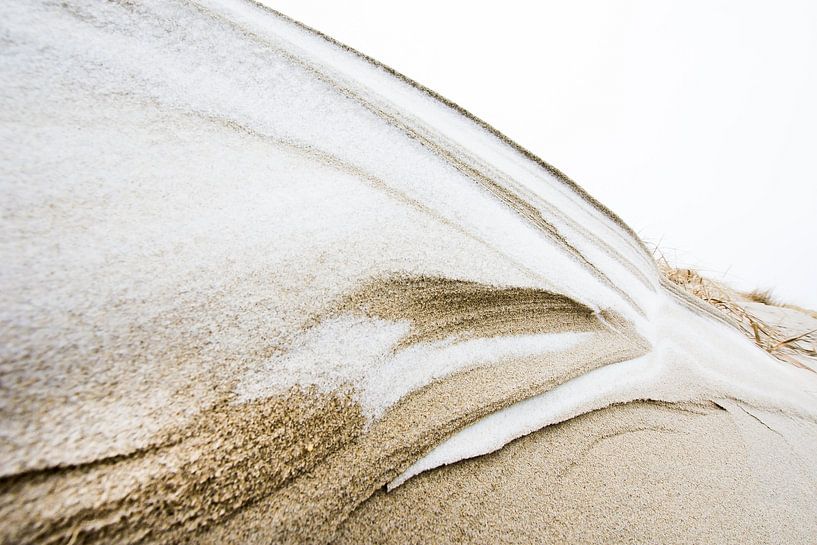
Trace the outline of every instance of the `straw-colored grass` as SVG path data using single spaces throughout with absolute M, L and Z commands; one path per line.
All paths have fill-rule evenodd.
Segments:
M 768 305 L 778 306 L 781 304 L 773 297 L 772 290 L 767 289 L 765 290 L 755 289 L 755 290 L 742 294 L 751 301 Z
M 710 304 L 726 315 L 732 323 L 758 346 L 780 360 L 805 369 L 811 369 L 801 361 L 803 357 L 817 358 L 817 330 L 801 332 L 795 335 L 787 335 L 779 328 L 766 323 L 757 316 L 746 303 L 751 302 L 760 303 L 792 309 L 814 316 L 813 312 L 790 305 L 782 305 L 773 298 L 770 290 L 757 290 L 747 293 L 740 293 L 716 281 L 704 277 L 690 269 L 677 269 L 671 266 L 664 257 L 660 256 L 657 260 L 660 269 L 669 280 L 682 288 L 688 293 Z

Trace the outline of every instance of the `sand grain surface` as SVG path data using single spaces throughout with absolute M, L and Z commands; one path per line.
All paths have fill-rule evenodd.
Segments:
M 728 411 L 713 405 L 667 405 L 637 402 L 599 410 L 527 436 L 490 455 L 434 470 L 412 480 L 391 493 L 378 492 L 358 508 L 342 528 L 336 543 L 723 543 L 809 543 L 817 528 L 814 459 L 799 456 L 799 447 L 813 445 L 815 424 L 799 422 L 806 430 L 797 446 L 788 445 L 760 421 L 747 422 L 738 405 L 730 404 Z
M 814 534 L 817 377 L 811 360 L 795 366 L 757 347 L 732 317 L 669 280 L 631 228 L 567 177 L 469 113 L 390 69 L 267 8 L 246 0 L 45 1 L 8 0 L 0 9 L 0 544 L 175 543 L 597 542 L 808 543 Z M 795 309 L 761 309 L 788 335 L 815 321 Z M 786 345 L 790 353 L 813 351 L 811 336 Z

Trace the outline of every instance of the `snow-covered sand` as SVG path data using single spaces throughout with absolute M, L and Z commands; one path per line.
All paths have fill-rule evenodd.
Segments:
M 753 345 L 715 310 L 671 287 L 636 234 L 568 178 L 466 112 L 387 68 L 254 3 L 243 0 L 49 3 L 12 0 L 0 6 L 0 180 L 0 389 L 0 519 L 0 542 L 235 542 L 330 541 L 353 512 L 383 486 L 395 487 L 423 471 L 493 451 L 522 435 L 617 404 L 646 399 L 707 410 L 753 411 L 797 453 L 812 448 L 817 411 L 817 374 L 776 360 Z M 799 504 L 791 516 L 815 516 Z

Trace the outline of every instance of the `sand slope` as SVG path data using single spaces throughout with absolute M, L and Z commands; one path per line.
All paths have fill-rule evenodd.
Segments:
M 776 428 L 781 422 L 770 415 L 749 410 L 735 403 L 724 403 L 725 409 L 712 405 L 664 405 L 635 402 L 606 408 L 533 433 L 490 455 L 425 474 L 390 493 L 377 492 L 355 512 L 342 529 L 338 543 L 564 543 L 808 543 L 817 530 L 817 506 L 814 444 L 817 428 L 811 421 L 787 421 L 786 426 L 797 426 L 798 443 L 791 445 L 764 423 L 773 420 Z
M 698 497 L 702 511 L 725 489 L 746 507 L 739 514 L 716 511 L 710 530 L 761 542 L 778 534 L 803 543 L 813 534 L 807 524 L 791 528 L 779 512 L 758 507 L 776 494 L 801 518 L 813 517 L 807 467 L 817 422 L 817 373 L 778 360 L 754 346 L 727 316 L 669 282 L 632 229 L 565 176 L 455 105 L 373 61 L 256 4 L 242 0 L 12 2 L 0 5 L 0 268 L 0 541 L 7 543 L 269 543 L 429 539 L 436 515 L 446 513 L 438 535 L 471 542 L 516 535 L 518 541 L 563 536 L 609 542 L 599 516 L 617 528 L 636 517 L 621 497 L 642 498 L 709 474 L 716 483 Z M 552 479 L 565 462 L 558 447 L 542 458 L 540 440 L 551 433 L 593 454 L 595 442 L 623 453 L 604 466 L 575 461 L 580 480 Z M 604 435 L 622 426 L 668 427 L 667 417 L 692 405 L 694 414 L 674 427 L 684 440 L 650 432 L 646 447 L 625 433 L 608 446 Z M 473 497 L 468 495 L 513 474 L 522 499 L 540 495 L 555 482 L 563 491 L 520 507 L 506 489 Z M 646 500 L 641 515 L 662 512 L 666 526 L 632 525 L 633 540 L 670 532 L 685 520 Z M 582 494 L 603 488 L 621 509 L 603 517 Z M 637 470 L 625 483 L 603 484 L 623 461 L 632 460 Z M 753 435 L 759 421 L 787 446 L 773 449 Z M 785 472 L 759 473 L 749 463 L 766 458 Z M 411 499 L 419 490 L 436 510 L 421 514 Z M 727 468 L 704 452 L 743 456 Z M 762 532 L 745 530 L 751 516 L 765 520 Z M 447 503 L 447 491 L 459 481 L 461 501 Z M 728 483 L 749 474 L 754 481 L 737 490 Z M 672 464 L 675 454 L 689 458 L 683 468 Z

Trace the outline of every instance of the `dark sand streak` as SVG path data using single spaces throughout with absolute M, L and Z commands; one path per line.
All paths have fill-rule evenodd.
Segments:
M 155 438 L 149 447 L 76 465 L 45 467 L 8 476 L 0 480 L 0 515 L 5 523 L 0 531 L 0 543 L 132 543 L 219 542 L 245 535 L 239 527 L 262 524 L 252 539 L 321 542 L 331 538 L 340 523 L 367 497 L 452 433 L 490 413 L 547 390 L 598 367 L 639 356 L 650 348 L 621 318 L 608 313 L 602 321 L 591 309 L 562 295 L 528 288 L 498 287 L 465 281 L 430 277 L 395 277 L 370 281 L 327 308 L 321 319 L 348 312 L 390 320 L 411 320 L 412 332 L 395 350 L 419 342 L 559 331 L 584 331 L 599 335 L 603 342 L 587 343 L 565 352 L 458 372 L 407 395 L 366 431 L 361 410 L 351 393 L 324 394 L 296 388 L 285 394 L 245 404 L 234 404 L 228 396 L 204 409 L 190 421 L 168 427 Z M 605 322 L 615 322 L 626 334 L 611 333 Z

